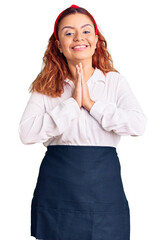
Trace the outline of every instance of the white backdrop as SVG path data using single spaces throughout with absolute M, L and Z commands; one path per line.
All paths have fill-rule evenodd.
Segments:
M 92 2 L 88 0 L 78 1 L 63 0 L 57 1 L 48 0 L 10 1 L 5 0 L 0 6 L 0 56 L 1 80 L 0 107 L 1 115 L 0 119 L 1 135 L 0 186 L 0 216 L 1 224 L 0 237 L 4 240 L 14 239 L 21 240 L 35 239 L 30 236 L 30 205 L 33 192 L 37 179 L 40 164 L 46 149 L 42 144 L 23 145 L 19 139 L 18 130 L 19 121 L 29 98 L 28 88 L 41 69 L 43 55 L 46 49 L 49 37 L 53 33 L 54 21 L 60 12 L 71 5 L 76 4 L 87 9 L 94 17 L 108 44 L 108 48 L 114 61 L 115 68 L 128 79 L 131 87 L 148 119 L 147 127 L 143 136 L 137 137 L 126 136 L 122 138 L 118 146 L 122 177 L 126 195 L 130 205 L 131 221 L 131 240 L 146 240 L 165 239 L 164 225 L 165 211 L 165 196 L 164 192 L 165 186 L 165 156 L 164 152 L 165 116 L 164 112 L 165 94 L 164 82 L 165 78 L 164 58 L 165 54 L 165 36 L 163 23 L 165 19 L 163 1 L 141 0 L 137 1 L 133 0 L 99 1 Z

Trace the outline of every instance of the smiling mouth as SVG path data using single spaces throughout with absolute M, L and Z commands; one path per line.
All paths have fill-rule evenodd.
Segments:
M 76 49 L 74 50 L 78 49 L 76 50 L 80 49 L 78 50 L 84 49 L 88 47 L 88 45 L 81 45 L 73 47 L 72 48 L 73 50 Z

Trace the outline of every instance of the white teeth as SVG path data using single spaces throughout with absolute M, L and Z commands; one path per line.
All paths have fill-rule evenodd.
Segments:
M 73 49 L 76 48 L 83 48 L 88 46 L 75 46 L 77 47 L 73 47 Z

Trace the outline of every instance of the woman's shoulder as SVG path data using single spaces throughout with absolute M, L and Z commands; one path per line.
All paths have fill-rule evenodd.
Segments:
M 35 101 L 43 99 L 44 95 L 36 91 L 32 91 L 31 93 L 30 91 L 30 99 L 33 100 L 37 100 Z
M 126 77 L 122 74 L 118 72 L 114 71 L 110 71 L 105 74 L 106 78 L 112 78 L 118 80 L 125 78 Z
M 112 71 L 108 72 L 105 74 L 105 81 L 108 83 L 116 85 L 119 85 L 120 83 L 127 82 L 126 77 L 122 74 L 118 72 Z
M 31 98 L 33 99 L 37 99 L 35 100 L 40 99 L 40 100 L 43 99 L 55 99 L 55 98 L 48 95 L 49 94 L 44 94 L 36 91 L 32 91 L 34 92 L 31 92 Z M 56 98 L 58 98 L 57 96 Z
M 106 73 L 101 70 L 102 69 L 96 68 L 97 76 L 101 77 L 99 78 L 104 78 L 108 79 L 109 77 L 109 79 L 113 78 L 118 79 L 116 78 L 120 78 L 123 76 L 118 72 L 112 71 L 106 72 Z

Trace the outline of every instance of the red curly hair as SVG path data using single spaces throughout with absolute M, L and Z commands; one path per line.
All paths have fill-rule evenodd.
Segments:
M 60 97 L 64 90 L 63 85 L 64 80 L 70 75 L 70 71 L 65 56 L 59 51 L 55 37 L 53 33 L 49 39 L 48 46 L 44 54 L 43 60 L 44 66 L 43 68 L 36 78 L 32 83 L 30 87 L 30 92 L 34 91 L 43 94 L 53 97 Z M 97 47 L 92 57 L 92 65 L 94 68 L 96 67 L 102 71 L 104 75 L 108 72 L 113 71 L 118 72 L 114 67 L 112 58 L 110 54 L 107 49 L 107 43 L 105 39 L 98 29 L 98 38 Z M 93 19 L 90 14 L 86 9 L 80 7 L 78 8 L 67 8 L 61 15 L 58 21 L 56 30 L 57 38 L 58 36 L 58 30 L 60 21 L 66 16 L 72 14 L 79 13 L 87 15 L 91 20 L 95 26 Z

